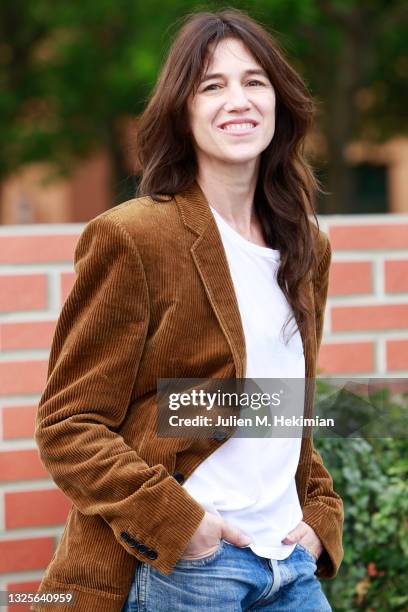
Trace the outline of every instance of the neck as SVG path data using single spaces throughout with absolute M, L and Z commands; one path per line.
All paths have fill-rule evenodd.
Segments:
M 199 171 L 197 177 L 197 182 L 204 194 L 209 204 L 229 223 L 242 234 L 249 237 L 258 230 L 259 225 L 255 215 L 254 206 L 254 196 L 258 174 L 258 164 L 237 165 L 224 167 L 221 172 L 218 166 L 208 163 L 199 165 Z

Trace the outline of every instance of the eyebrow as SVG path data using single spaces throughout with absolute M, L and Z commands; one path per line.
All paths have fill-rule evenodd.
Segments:
M 251 75 L 259 75 L 268 78 L 267 75 L 264 70 L 260 69 L 249 69 L 244 72 L 244 76 Z M 213 74 L 208 74 L 203 77 L 200 81 L 200 84 L 209 80 L 217 78 L 221 78 L 225 76 L 224 74 L 220 73 L 211 73 Z

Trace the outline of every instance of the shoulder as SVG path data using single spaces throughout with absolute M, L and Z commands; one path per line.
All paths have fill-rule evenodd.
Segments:
M 128 200 L 107 210 L 90 220 L 85 226 L 78 241 L 76 250 L 78 254 L 82 246 L 86 249 L 95 247 L 106 252 L 118 253 L 122 250 L 137 252 L 144 258 L 146 254 L 154 259 L 155 253 L 166 247 L 171 248 L 176 244 L 182 241 L 184 228 L 177 204 L 174 198 L 164 202 L 157 202 L 148 196 Z
M 312 224 L 312 230 L 317 266 L 317 270 L 318 272 L 326 268 L 330 265 L 331 257 L 331 247 L 329 238 L 326 232 L 323 231 L 314 224 Z
M 94 262 L 103 262 L 105 267 L 116 265 L 122 261 L 134 262 L 143 267 L 146 273 L 154 272 L 171 262 L 177 261 L 176 257 L 169 258 L 169 253 L 175 254 L 181 250 L 188 248 L 190 244 L 177 202 L 174 198 L 159 203 L 147 196 L 132 199 L 115 206 L 90 220 L 86 225 L 77 243 L 73 261 L 78 262 L 88 257 Z
M 134 239 L 140 238 L 144 235 L 161 230 L 178 222 L 180 218 L 177 205 L 174 197 L 164 202 L 156 202 L 148 195 L 128 200 L 105 211 L 90 221 L 93 225 L 116 226 Z
M 312 231 L 313 235 L 316 260 L 313 276 L 313 283 L 315 287 L 326 286 L 328 282 L 332 253 L 330 241 L 328 235 L 314 224 L 312 224 Z

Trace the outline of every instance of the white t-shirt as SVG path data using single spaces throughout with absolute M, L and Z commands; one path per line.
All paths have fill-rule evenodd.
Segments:
M 275 559 L 283 559 L 289 556 L 296 545 L 282 545 L 281 541 L 303 518 L 295 482 L 295 475 L 299 461 L 301 438 L 245 438 L 233 436 L 202 462 L 185 482 L 183 486 L 206 510 L 220 516 L 232 525 L 236 526 L 251 537 L 250 548 L 259 556 Z M 257 245 L 247 240 L 236 231 L 211 207 L 212 212 L 220 232 L 236 294 L 245 336 L 247 361 L 246 378 L 305 378 L 305 367 L 302 341 L 298 328 L 286 346 L 282 335 L 282 328 L 289 311 L 289 305 L 276 280 L 276 273 L 279 266 L 279 251 Z M 287 326 L 285 333 L 290 335 L 294 321 Z

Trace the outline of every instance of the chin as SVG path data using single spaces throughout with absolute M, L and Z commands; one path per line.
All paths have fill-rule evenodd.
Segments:
M 238 152 L 234 155 L 227 155 L 221 159 L 224 163 L 235 164 L 243 164 L 252 162 L 256 161 L 261 153 L 261 151 L 255 153 L 251 152 L 252 153 L 243 153 L 239 154 Z

